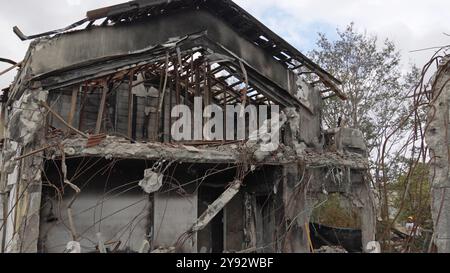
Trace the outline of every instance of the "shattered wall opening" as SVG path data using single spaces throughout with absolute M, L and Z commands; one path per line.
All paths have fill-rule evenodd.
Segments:
M 139 252 L 146 240 L 152 249 L 167 249 L 173 246 L 179 251 L 187 253 L 191 252 L 216 253 L 241 251 L 250 247 L 261 246 L 261 251 L 274 250 L 272 245 L 265 246 L 275 234 L 270 222 L 271 211 L 263 207 L 272 205 L 267 190 L 273 188 L 270 169 L 256 170 L 245 179 L 245 189 L 232 199 L 203 229 L 186 241 L 179 241 L 183 234 L 191 228 L 197 218 L 208 209 L 209 205 L 217 199 L 236 177 L 236 166 L 219 164 L 186 164 L 124 159 L 110 160 L 94 157 L 66 158 L 67 173 L 66 178 L 69 182 L 64 182 L 63 166 L 60 160 L 46 160 L 43 172 L 43 186 L 40 216 L 38 251 L 46 253 L 59 253 L 67 251 L 67 242 L 78 242 L 84 252 L 101 252 L 99 235 L 107 252 Z M 160 184 L 149 190 L 145 183 L 150 183 L 149 169 L 162 172 Z M 79 193 L 75 192 L 70 184 L 74 185 L 80 189 Z
M 333 194 L 329 194 L 320 198 L 322 206 L 315 208 L 311 216 L 311 222 L 310 227 L 312 240 L 316 249 L 319 249 L 324 246 L 331 247 L 341 247 L 348 252 L 362 252 L 361 229 L 361 218 L 360 213 L 362 213 L 357 207 L 352 204 L 352 198 L 338 193 Z
M 65 131 L 67 126 L 61 122 L 61 118 L 65 119 L 70 125 L 81 131 L 97 135 L 101 133 L 123 137 L 139 141 L 152 141 L 173 142 L 171 131 L 172 127 L 177 120 L 173 115 L 173 109 L 179 105 L 188 106 L 192 114 L 198 109 L 202 114 L 206 107 L 213 104 L 221 108 L 224 113 L 224 125 L 229 118 L 234 120 L 239 113 L 234 107 L 230 112 L 228 106 L 240 103 L 248 105 L 267 105 L 270 119 L 270 105 L 275 103 L 259 91 L 248 78 L 247 72 L 228 63 L 219 63 L 228 60 L 225 56 L 210 54 L 205 56 L 202 49 L 197 51 L 179 52 L 172 56 L 167 55 L 164 60 L 129 70 L 54 90 L 50 94 L 48 103 L 59 117 L 49 116 L 49 126 L 56 131 L 52 132 Z M 223 143 L 227 138 L 228 131 L 237 128 L 221 128 Z M 200 140 L 206 141 L 207 136 L 202 135 Z M 249 129 L 248 114 L 245 123 Z M 196 124 L 191 124 L 193 132 L 196 128 Z M 191 133 L 191 138 L 195 139 L 195 133 Z M 251 132 L 247 132 L 244 139 L 248 137 Z M 196 141 L 185 140 L 192 143 Z M 216 60 L 221 57 L 226 59 Z
M 39 252 L 61 253 L 65 251 L 68 241 L 78 241 L 85 252 L 99 251 L 97 233 L 101 233 L 105 245 L 110 251 L 121 250 L 139 251 L 143 240 L 148 237 L 152 205 L 150 199 L 139 187 L 138 183 L 143 177 L 146 162 L 118 160 L 110 161 L 100 158 L 78 158 L 66 160 L 67 168 L 67 179 L 81 190 L 78 195 L 65 181 L 62 174 L 61 161 L 50 160 L 46 162 L 43 174 L 43 187 L 40 223 Z M 69 206 L 72 211 L 72 216 L 68 215 Z

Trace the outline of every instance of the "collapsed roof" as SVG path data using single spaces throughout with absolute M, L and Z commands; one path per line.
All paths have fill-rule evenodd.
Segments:
M 165 16 L 191 10 L 204 10 L 226 22 L 229 26 L 241 36 L 271 56 L 280 64 L 288 70 L 298 75 L 304 76 L 308 78 L 310 83 L 318 87 L 325 98 L 336 95 L 345 101 L 346 97 L 339 88 L 341 82 L 308 58 L 291 45 L 260 22 L 246 11 L 230 0 L 137 0 L 121 4 L 88 11 L 85 18 L 65 28 L 40 34 L 29 36 L 23 34 L 18 27 L 14 27 L 14 32 L 23 40 L 34 39 L 46 36 L 55 35 L 62 35 L 76 28 L 81 27 L 87 24 L 86 29 L 94 28 L 96 26 L 117 26 L 136 22 L 140 22 L 163 15 Z M 95 24 L 100 21 L 99 25 Z

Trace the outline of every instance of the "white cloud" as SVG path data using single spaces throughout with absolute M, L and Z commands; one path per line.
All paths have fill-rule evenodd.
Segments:
M 25 34 L 35 34 L 64 27 L 85 17 L 86 11 L 102 7 L 125 2 L 128 0 L 68 0 L 64 1 L 58 0 L 15 0 L 2 3 L 0 10 L 0 35 L 1 39 L 0 46 L 0 56 L 6 58 L 12 59 L 16 61 L 21 61 L 25 55 L 29 42 L 22 42 L 12 31 L 13 26 L 18 25 Z M 15 70 L 0 77 L 0 89 L 8 86 L 12 81 L 15 74 Z M 9 67 L 8 64 L 0 63 L 0 72 Z
M 81 0 L 66 0 L 69 6 L 76 6 L 81 4 Z

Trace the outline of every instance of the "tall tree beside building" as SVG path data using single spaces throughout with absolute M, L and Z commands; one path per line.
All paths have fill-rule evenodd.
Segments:
M 387 40 L 379 42 L 377 36 L 356 32 L 353 22 L 343 30 L 337 30 L 338 39 L 334 41 L 330 40 L 325 34 L 320 33 L 317 42 L 317 49 L 313 50 L 310 55 L 313 59 L 328 71 L 343 82 L 342 89 L 349 99 L 343 102 L 338 98 L 329 99 L 325 101 L 324 114 L 324 126 L 330 128 L 337 127 L 337 121 L 340 116 L 345 119 L 349 127 L 360 129 L 364 133 L 370 150 L 379 144 L 377 140 L 381 132 L 389 123 L 391 118 L 399 109 L 401 99 L 405 93 L 402 84 L 402 78 L 400 62 L 400 55 L 393 42 Z
M 409 150 L 407 143 L 411 141 L 408 137 L 414 125 L 414 121 L 403 122 L 412 108 L 412 99 L 411 93 L 419 78 L 419 69 L 413 66 L 408 72 L 404 72 L 400 53 L 393 42 L 389 40 L 380 41 L 377 36 L 357 31 L 355 26 L 352 22 L 344 29 L 337 29 L 337 39 L 331 40 L 324 34 L 320 32 L 317 41 L 317 48 L 310 53 L 310 57 L 321 66 L 343 82 L 342 87 L 343 92 L 348 96 L 348 100 L 342 101 L 336 97 L 324 101 L 323 120 L 325 128 L 336 128 L 340 116 L 345 122 L 347 127 L 360 129 L 364 134 L 367 144 L 370 157 L 372 178 L 379 198 L 382 218 L 387 222 L 391 220 L 388 198 L 389 194 L 389 184 L 394 182 L 407 167 L 402 160 L 413 152 Z

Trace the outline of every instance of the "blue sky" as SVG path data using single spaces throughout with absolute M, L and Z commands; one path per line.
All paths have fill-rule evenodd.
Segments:
M 414 53 L 410 52 L 417 49 L 450 44 L 450 38 L 442 33 L 450 33 L 450 17 L 447 13 L 450 9 L 450 1 L 446 0 L 304 0 L 234 0 L 240 5 L 282 37 L 305 53 L 314 48 L 318 32 L 323 32 L 331 39 L 336 38 L 336 28 L 343 28 L 351 22 L 355 22 L 357 30 L 380 36 L 380 40 L 388 38 L 394 41 L 402 53 L 405 69 L 411 62 L 421 67 L 427 61 L 433 52 L 429 51 Z M 13 1 L 3 1 L 0 10 L 0 56 L 20 61 L 24 56 L 29 44 L 21 41 L 12 33 L 12 26 L 17 25 L 27 34 L 39 33 L 68 25 L 84 17 L 87 10 L 98 8 L 123 2 L 127 0 L 17 0 Z M 11 81 L 16 72 L 12 72 L 0 77 L 0 88 L 7 86 Z M 8 65 L 0 63 L 0 71 L 6 69 Z
M 267 26 L 290 43 L 303 52 L 308 52 L 314 49 L 318 33 L 325 33 L 330 40 L 336 39 L 336 26 L 326 22 L 316 21 L 303 24 L 296 24 L 293 16 L 286 10 L 276 6 L 269 9 L 263 10 L 262 14 L 255 16 Z

